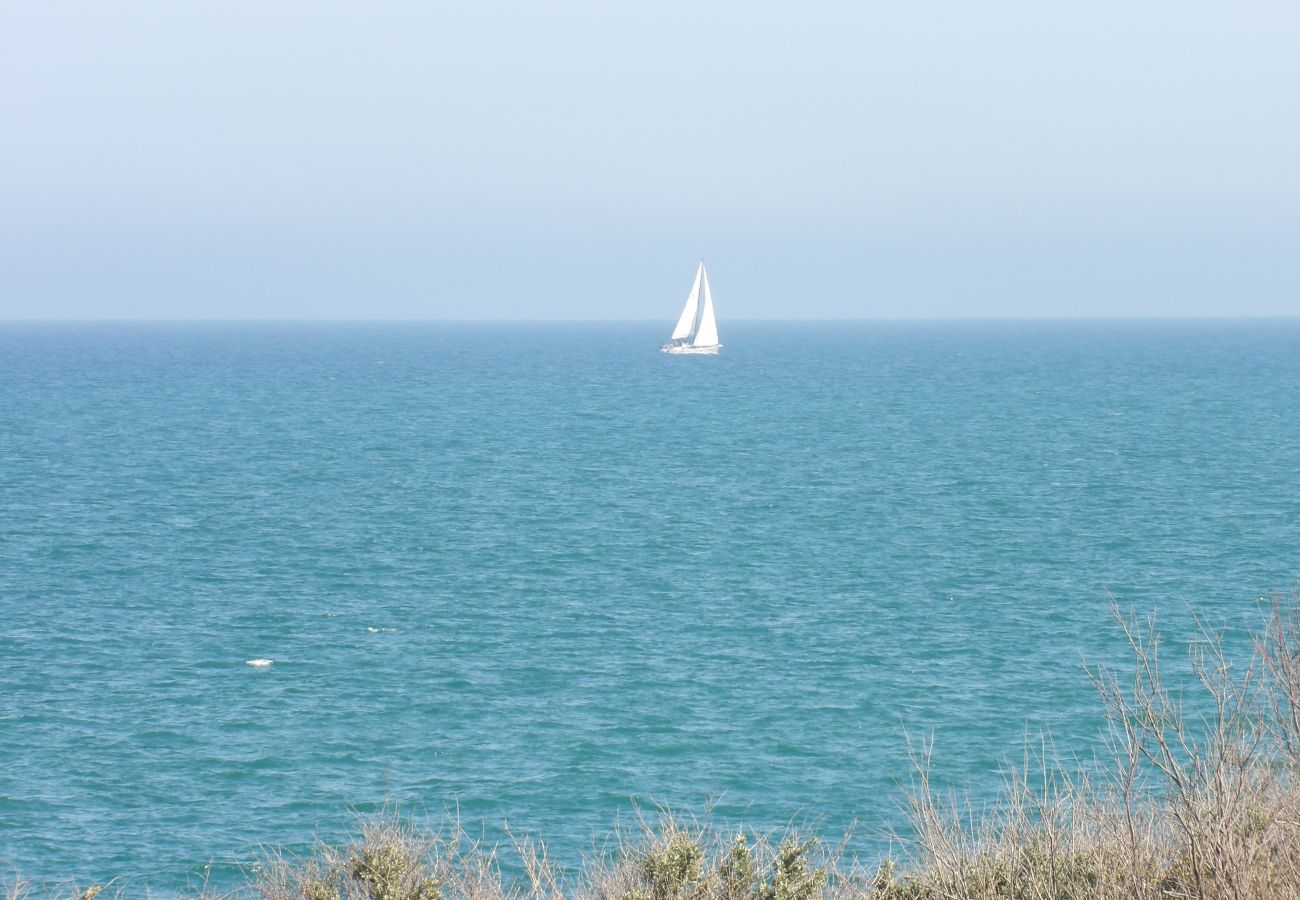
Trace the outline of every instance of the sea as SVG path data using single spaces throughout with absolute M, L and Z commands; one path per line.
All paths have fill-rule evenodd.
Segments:
M 566 867 L 603 852 L 613 831 L 665 810 L 765 832 L 796 825 L 870 859 L 895 851 L 916 747 L 931 744 L 934 783 L 986 805 L 1027 743 L 1085 761 L 1105 745 L 1106 720 L 1086 669 L 1131 665 L 1118 614 L 1155 618 L 1175 670 L 1202 623 L 1243 660 L 1270 601 L 1300 584 L 1300 320 L 723 322 L 719 356 L 661 355 L 666 323 L 7 323 L 0 326 L 0 880 L 105 882 L 158 894 L 237 885 L 260 857 L 347 839 L 361 818 L 383 812 L 437 822 L 450 815 L 488 844 L 530 834 Z

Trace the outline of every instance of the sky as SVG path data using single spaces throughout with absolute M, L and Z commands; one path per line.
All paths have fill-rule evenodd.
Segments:
M 246 0 L 0 0 L 0 318 L 539 319 L 674 319 L 701 257 L 708 265 L 720 319 L 1300 315 L 1300 3 L 1282 2 L 864 0 L 587 2 Z

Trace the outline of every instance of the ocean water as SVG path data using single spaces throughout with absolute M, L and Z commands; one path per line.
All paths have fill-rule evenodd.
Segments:
M 1268 594 L 1294 588 L 1300 572 L 1300 321 L 724 324 L 720 357 L 667 357 L 655 351 L 665 323 L 552 325 L 370 324 L 8 324 L 0 328 L 0 871 L 41 879 L 125 877 L 165 893 L 199 881 L 230 885 L 265 844 L 299 849 L 347 834 L 356 814 L 395 805 L 416 815 L 454 809 L 469 829 L 494 840 L 504 826 L 545 839 L 559 862 L 577 863 L 617 821 L 658 804 L 766 827 L 811 820 L 832 837 L 856 820 L 855 850 L 878 853 L 908 774 L 906 734 L 934 736 L 937 778 L 991 799 L 1000 768 L 1026 737 L 1049 731 L 1059 750 L 1086 754 L 1097 748 L 1104 722 L 1082 667 L 1127 659 L 1108 604 L 1158 614 L 1174 644 L 1190 635 L 1189 608 L 1243 642 Z

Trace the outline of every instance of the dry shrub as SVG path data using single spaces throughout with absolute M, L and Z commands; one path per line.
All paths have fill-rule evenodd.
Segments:
M 494 852 L 469 838 L 455 819 L 439 830 L 420 829 L 394 815 L 362 822 L 358 839 L 341 848 L 321 843 L 310 857 L 300 859 L 276 855 L 257 867 L 251 888 L 264 900 L 443 900 L 447 898 L 498 898 L 506 895 Z
M 813 900 L 820 895 L 835 861 L 814 839 L 802 840 L 792 833 L 774 845 L 762 836 L 752 842 L 744 833 L 715 833 L 665 813 L 653 824 L 642 818 L 636 834 L 618 834 L 614 852 L 597 856 L 570 886 L 547 860 L 544 844 L 515 838 L 514 849 L 525 870 L 522 881 L 507 882 L 501 877 L 497 853 L 468 838 L 457 822 L 434 832 L 418 829 L 392 816 L 364 822 L 357 839 L 342 847 L 321 844 L 306 858 L 275 855 L 257 867 L 247 888 L 235 893 L 270 900 L 559 900 L 570 895 L 602 900 L 679 900 L 713 898 L 720 900 Z
M 597 900 L 812 900 L 822 895 L 831 872 L 835 870 L 838 854 L 827 854 L 815 838 L 803 839 L 793 829 L 774 843 L 768 836 L 713 830 L 665 813 L 653 824 L 642 818 L 637 834 L 620 836 L 618 849 L 612 860 L 589 864 L 579 894 Z
M 1203 626 L 1191 649 L 1191 671 L 1206 701 L 1196 705 L 1205 714 L 1188 715 L 1180 688 L 1167 685 L 1160 665 L 1160 641 L 1153 621 L 1139 622 L 1114 614 L 1131 647 L 1135 666 L 1127 679 L 1104 667 L 1089 671 L 1111 724 L 1110 756 L 1098 781 L 1070 773 L 1045 751 L 1007 779 L 1004 801 L 980 816 L 935 791 L 929 781 L 929 747 L 916 754 L 918 774 L 908 804 L 915 836 L 911 872 L 900 880 L 889 870 L 874 888 L 881 898 L 1194 898 L 1243 900 L 1300 897 L 1300 647 L 1300 598 L 1275 602 L 1251 663 L 1235 672 L 1219 636 Z

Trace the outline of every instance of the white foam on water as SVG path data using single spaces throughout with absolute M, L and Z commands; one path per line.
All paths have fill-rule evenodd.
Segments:
M 268 668 L 273 664 L 273 660 L 262 658 L 256 658 L 254 659 L 246 660 L 246 665 L 256 668 Z

